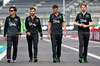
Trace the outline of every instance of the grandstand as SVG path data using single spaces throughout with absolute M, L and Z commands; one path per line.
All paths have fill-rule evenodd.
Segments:
M 22 20 L 26 19 L 24 18 L 29 15 L 29 8 L 31 7 L 35 7 L 37 11 L 36 14 L 41 20 L 41 24 L 44 25 L 48 25 L 48 17 L 50 13 L 51 15 L 52 11 L 52 5 L 57 4 L 59 7 L 59 12 L 63 13 L 63 0 L 19 0 L 21 1 L 17 0 L 10 0 L 8 3 L 0 7 L 0 22 L 3 26 L 3 22 L 5 18 L 5 17 L 9 15 L 9 7 L 12 6 L 16 6 L 18 10 L 17 13 L 22 19 Z M 66 24 L 69 25 L 73 25 L 73 19 L 74 19 L 76 14 L 80 12 L 80 4 L 85 3 L 89 6 L 88 7 L 87 11 L 92 14 L 92 16 L 94 20 L 95 24 L 100 24 L 100 17 L 99 19 L 100 14 L 99 16 L 100 10 L 100 6 L 99 8 L 100 4 L 100 0 L 65 0 L 66 7 L 65 11 L 66 10 L 65 14 L 64 14 L 66 17 Z

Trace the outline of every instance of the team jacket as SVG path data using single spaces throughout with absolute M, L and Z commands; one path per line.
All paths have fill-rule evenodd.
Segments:
M 24 31 L 26 32 L 30 32 L 31 34 L 32 35 L 37 33 L 40 32 L 40 36 L 42 37 L 43 35 L 43 31 L 41 27 L 40 19 L 39 18 L 35 16 L 35 18 L 33 19 L 29 16 L 27 17 L 26 18 L 24 24 Z
M 22 34 L 23 32 L 22 21 L 19 16 L 16 15 L 15 17 L 11 17 L 11 16 L 6 17 L 4 25 L 3 32 L 4 37 L 7 36 L 13 37 L 17 37 L 17 36 Z
M 65 19 L 63 14 L 59 13 L 57 17 L 54 13 L 50 15 L 48 21 L 49 22 L 51 23 L 51 32 L 62 33 L 62 23 L 65 22 Z

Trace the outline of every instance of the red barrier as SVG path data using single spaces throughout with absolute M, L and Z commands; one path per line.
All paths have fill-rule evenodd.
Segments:
M 94 26 L 91 30 L 90 35 L 90 40 L 96 41 L 100 41 L 100 29 L 95 29 Z

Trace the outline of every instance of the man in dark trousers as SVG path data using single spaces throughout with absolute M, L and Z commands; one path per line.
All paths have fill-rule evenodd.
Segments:
M 52 47 L 53 57 L 53 61 L 54 63 L 59 62 L 60 62 L 61 51 L 62 37 L 63 33 L 62 35 L 62 24 L 64 28 L 64 36 L 66 36 L 66 27 L 64 15 L 58 12 L 58 6 L 56 5 L 54 5 L 52 6 L 54 13 L 49 16 L 49 20 L 47 21 L 49 21 L 48 28 L 48 33 L 47 38 L 49 39 L 50 38 L 49 33 L 51 28 L 51 39 Z
M 34 49 L 34 62 L 37 62 L 38 61 L 37 57 L 38 53 L 38 32 L 40 32 L 40 38 L 42 41 L 43 37 L 43 33 L 41 25 L 40 20 L 36 15 L 35 17 L 36 9 L 34 8 L 30 8 L 30 13 L 31 15 L 27 17 L 26 17 L 24 25 L 24 29 L 27 34 L 26 38 L 27 36 L 28 48 L 30 60 L 28 61 L 31 62 L 33 61 L 33 57 L 32 46 Z
M 77 14 L 77 15 L 74 21 L 74 25 L 78 26 L 78 30 L 79 42 L 79 62 L 81 63 L 86 62 L 84 63 L 88 63 L 87 58 L 88 45 L 90 32 L 89 27 L 93 26 L 94 25 L 92 17 L 87 11 L 86 13 L 87 5 L 86 4 L 82 4 L 80 7 L 82 11 L 81 13 Z M 83 61 L 83 59 L 84 59 L 84 60 Z
M 17 8 L 15 7 L 11 7 L 9 8 L 10 16 L 6 17 L 4 25 L 3 33 L 4 37 L 4 40 L 6 40 L 6 35 L 7 37 L 7 60 L 8 58 L 7 62 L 10 63 L 11 61 L 11 48 L 13 44 L 13 57 L 12 57 L 13 59 L 13 63 L 17 62 L 16 61 L 17 53 L 18 39 L 22 38 L 21 37 L 21 35 L 23 31 L 22 25 L 22 21 L 19 16 L 16 15 Z

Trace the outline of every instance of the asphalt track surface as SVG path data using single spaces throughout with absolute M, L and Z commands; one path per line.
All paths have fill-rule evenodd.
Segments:
M 90 41 L 89 43 L 88 58 L 89 63 L 79 63 L 78 60 L 78 54 L 79 42 L 77 37 L 72 37 L 69 35 L 66 36 L 68 37 L 64 37 L 62 41 L 62 49 L 61 62 L 59 63 L 53 63 L 52 60 L 53 60 L 52 57 L 52 49 L 50 39 L 47 39 L 46 36 L 47 35 L 45 35 L 43 40 L 39 40 L 38 47 L 38 60 L 40 60 L 36 63 L 32 62 L 28 62 L 29 60 L 28 52 L 28 48 L 26 39 L 25 34 L 19 41 L 18 47 L 18 51 L 17 62 L 15 63 L 7 63 L 6 55 L 3 55 L 5 56 L 1 59 L 0 60 L 0 66 L 100 66 L 100 42 Z M 6 45 L 6 41 L 3 41 L 3 37 L 1 35 L 0 38 L 0 45 Z

